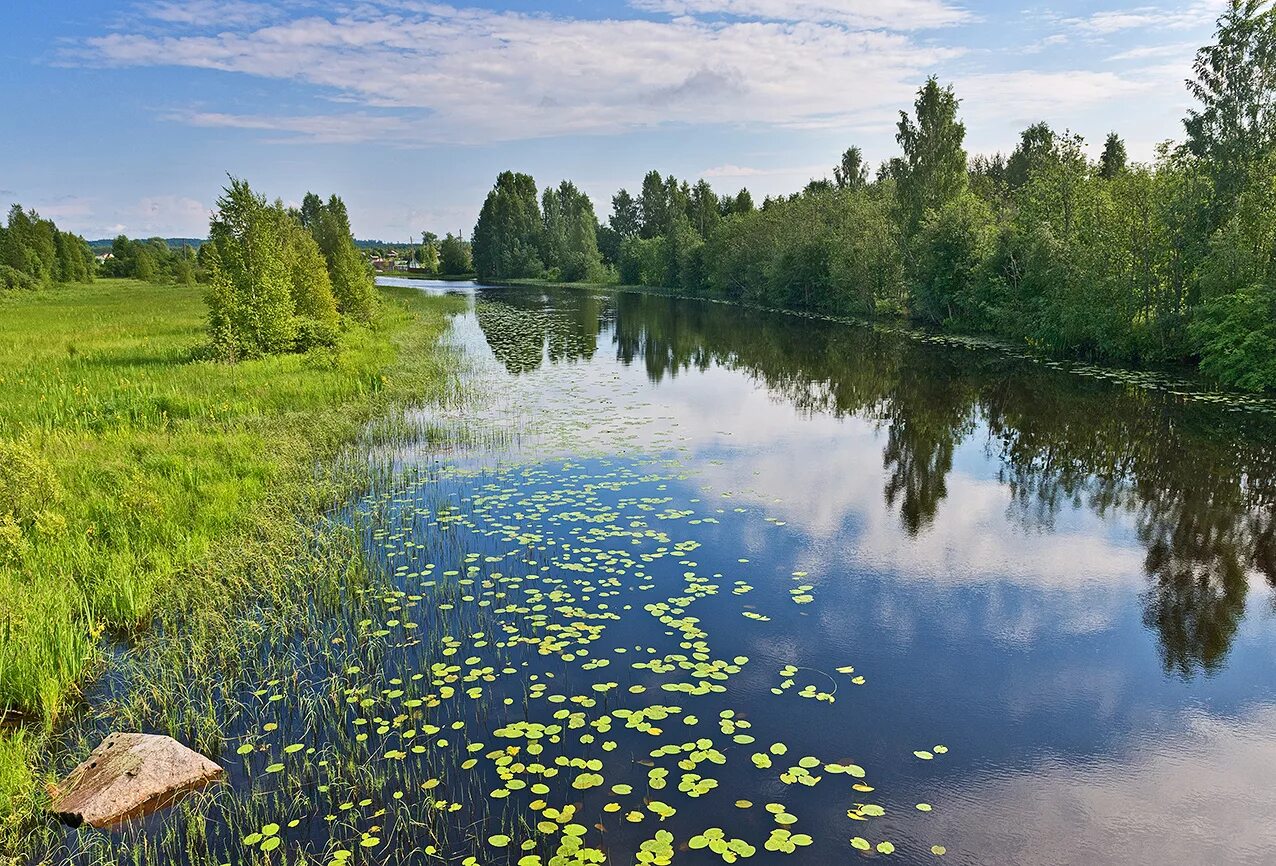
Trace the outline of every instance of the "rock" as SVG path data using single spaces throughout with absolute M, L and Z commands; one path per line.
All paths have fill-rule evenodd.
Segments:
M 72 826 L 87 824 L 95 828 L 109 827 L 130 819 L 144 816 L 169 806 L 185 793 L 201 789 L 222 777 L 223 769 L 215 763 L 165 736 L 125 733 L 113 733 L 78 767 L 60 785 L 51 810 L 59 819 Z

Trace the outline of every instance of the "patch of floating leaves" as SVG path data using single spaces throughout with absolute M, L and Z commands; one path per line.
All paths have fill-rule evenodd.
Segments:
M 755 792 L 777 778 L 794 792 L 820 786 L 845 809 L 853 791 L 872 792 L 862 765 L 797 753 L 762 733 L 769 716 L 733 700 L 733 681 L 750 668 L 750 657 L 718 652 L 710 627 L 726 611 L 741 630 L 781 638 L 775 618 L 802 617 L 817 598 L 807 571 L 793 571 L 794 586 L 778 588 L 743 570 L 752 566 L 744 555 L 720 573 L 699 563 L 703 542 L 681 534 L 685 526 L 711 532 L 725 510 L 674 494 L 683 477 L 669 459 L 581 462 L 573 459 L 520 465 L 442 464 L 392 490 L 370 495 L 360 506 L 371 527 L 364 542 L 379 555 L 389 583 L 360 591 L 352 633 L 333 641 L 335 663 L 324 694 L 345 715 L 346 739 L 316 753 L 308 736 L 278 732 L 292 686 L 283 680 L 267 683 L 255 697 L 270 720 L 241 740 L 236 756 L 304 797 L 309 785 L 333 799 L 326 821 L 350 834 L 328 856 L 331 863 L 381 855 L 396 845 L 394 807 L 408 793 L 422 798 L 408 821 L 425 827 L 442 815 L 471 830 L 468 858 L 436 838 L 418 847 L 430 857 L 478 866 L 484 857 L 522 866 L 581 866 L 621 855 L 587 843 L 591 832 L 643 834 L 640 825 L 702 816 L 717 805 L 753 810 L 722 767 L 764 770 Z M 800 808 L 768 803 L 774 826 L 765 838 L 746 839 L 718 826 L 678 839 L 676 820 L 639 844 L 632 857 L 639 864 L 670 864 L 681 846 L 735 863 L 758 850 L 791 855 L 816 843 L 811 835 L 795 831 Z M 827 712 L 842 681 L 866 683 L 851 665 L 824 672 L 786 663 L 771 694 L 813 700 L 808 712 Z M 340 779 L 340 766 L 376 766 L 398 790 L 383 805 Z M 243 838 L 243 845 L 267 854 L 282 845 L 280 826 L 269 824 Z M 863 822 L 886 814 L 881 805 L 857 803 L 846 814 Z M 514 327 L 519 313 L 488 308 L 489 327 Z M 853 847 L 889 855 L 895 847 L 856 836 Z M 736 506 L 732 520 L 751 520 L 757 513 Z M 783 531 L 784 520 L 765 518 L 772 531 Z

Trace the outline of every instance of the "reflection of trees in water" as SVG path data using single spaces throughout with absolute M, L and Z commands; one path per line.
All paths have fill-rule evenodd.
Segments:
M 594 294 L 582 292 L 550 295 L 540 291 L 510 289 L 494 294 L 481 294 L 475 304 L 476 317 L 494 356 L 513 374 L 518 375 L 539 369 L 547 358 L 552 363 L 567 362 L 592 359 L 597 349 L 597 337 L 606 320 L 604 300 Z
M 1176 400 L 1172 395 L 1090 380 L 987 353 L 947 348 L 858 327 L 647 295 L 620 294 L 614 303 L 616 357 L 626 364 L 642 363 L 652 381 L 716 364 L 743 371 L 804 412 L 868 417 L 884 430 L 885 500 L 911 535 L 925 531 L 944 502 L 956 447 L 982 425 L 986 429 L 988 453 L 1001 463 L 1000 478 L 1011 494 L 1010 515 L 1027 526 L 1048 529 L 1066 509 L 1086 508 L 1101 516 L 1116 512 L 1131 515 L 1145 553 L 1144 622 L 1159 633 L 1164 667 L 1185 676 L 1221 667 L 1244 613 L 1250 573 L 1262 574 L 1276 588 L 1276 425 L 1263 419 Z M 553 302 L 578 310 L 578 302 L 556 295 Z M 578 330 L 596 336 L 603 322 Z

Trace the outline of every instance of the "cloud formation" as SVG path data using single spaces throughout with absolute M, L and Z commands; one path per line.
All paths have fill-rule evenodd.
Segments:
M 183 5 L 165 1 L 146 7 L 143 24 L 86 40 L 75 49 L 74 60 L 118 67 L 169 66 L 221 71 L 299 85 L 312 102 L 288 111 L 184 110 L 169 115 L 194 125 L 263 131 L 282 139 L 337 143 L 373 141 L 408 145 L 520 140 L 563 135 L 612 134 L 663 126 L 734 125 L 797 129 L 859 128 L 893 118 L 928 73 L 967 57 L 965 48 L 915 36 L 914 30 L 956 26 L 976 19 L 971 12 L 946 0 L 631 0 L 634 17 L 598 19 L 456 7 L 426 2 L 367 2 L 326 13 L 305 5 L 291 19 L 246 0 L 232 0 L 221 14 L 205 0 Z M 1013 112 L 1029 101 L 1034 115 L 1100 103 L 1147 87 L 1134 77 L 1086 71 L 984 73 L 959 81 L 963 93 L 993 92 L 995 108 Z
M 970 22 L 975 17 L 966 9 L 938 0 L 818 0 L 633 0 L 632 5 L 638 9 L 675 15 L 716 15 L 774 21 L 799 21 L 835 23 L 858 28 L 878 28 L 900 30 L 931 29 Z
M 208 113 L 190 114 L 195 124 L 270 130 L 324 140 L 395 139 L 412 142 L 505 140 L 565 134 L 612 133 L 673 123 L 752 123 L 792 125 L 843 120 L 905 99 L 928 68 L 961 52 L 918 43 L 901 33 L 817 20 L 721 21 L 682 17 L 666 20 L 595 20 L 427 5 L 405 7 L 367 4 L 336 14 L 319 14 L 263 25 L 223 21 L 203 32 L 138 30 L 89 38 L 79 57 L 115 67 L 172 66 L 217 70 L 313 86 L 319 96 L 358 107 L 349 113 L 325 111 L 313 115 Z M 167 3 L 152 13 L 152 26 L 172 16 Z M 898 5 L 932 7 L 932 0 L 897 0 Z M 253 17 L 241 11 L 238 21 L 249 22 Z

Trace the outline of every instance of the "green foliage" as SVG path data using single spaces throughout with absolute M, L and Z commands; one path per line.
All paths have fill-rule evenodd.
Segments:
M 1126 147 L 1124 142 L 1116 132 L 1111 132 L 1107 137 L 1100 161 L 1099 174 L 1104 180 L 1113 180 L 1127 168 L 1128 158 Z
M 438 236 L 431 232 L 424 232 L 422 243 L 414 252 L 414 260 L 418 267 L 430 274 L 437 274 L 441 272 L 442 259 Z
M 563 181 L 557 189 L 547 188 L 542 197 L 543 226 L 542 237 L 543 248 L 542 259 L 547 268 L 557 270 L 558 278 L 568 281 L 600 280 L 603 274 L 602 261 L 598 246 L 598 223 L 591 200 L 568 181 Z
M 640 232 L 641 222 L 641 215 L 638 202 L 623 187 L 612 199 L 613 211 L 609 221 L 609 226 L 618 236 L 620 240 L 636 236 Z
M 96 263 L 92 251 L 82 237 L 58 230 L 52 221 L 43 219 L 33 211 L 25 211 L 15 203 L 9 211 L 7 225 L 0 225 L 0 289 L 29 289 L 60 283 L 91 281 L 96 273 Z
M 951 87 L 942 88 L 933 76 L 918 92 L 914 107 L 915 119 L 905 112 L 900 113 L 897 140 L 904 153 L 899 175 L 895 178 L 906 231 L 912 235 L 920 225 L 927 211 L 938 210 L 961 195 L 968 187 L 967 158 L 964 148 L 965 126 L 957 118 L 959 103 Z
M 440 245 L 440 273 L 445 276 L 460 276 L 472 273 L 474 268 L 471 246 L 459 233 L 455 235 L 448 233 Z
M 668 231 L 670 216 L 669 188 L 659 172 L 652 170 L 644 178 L 638 202 L 638 209 L 640 216 L 640 224 L 639 233 L 642 238 L 649 239 L 664 235 Z
M 1205 300 L 1191 326 L 1191 335 L 1200 355 L 1202 369 L 1219 380 L 1247 390 L 1276 389 L 1276 173 L 1276 155 L 1252 171 L 1230 220 L 1213 236 L 1209 253 L 1200 269 L 1199 280 Z
M 507 171 L 500 174 L 480 213 L 473 240 L 473 266 L 480 279 L 505 279 L 540 276 L 545 267 L 541 257 L 543 226 L 535 181 L 531 176 Z
M 1013 191 L 1025 185 L 1032 174 L 1043 169 L 1055 155 L 1056 134 L 1047 123 L 1039 122 L 1026 129 L 1021 135 L 1020 143 L 1007 162 L 1005 176 L 1008 187 Z
M 371 269 L 356 246 L 352 234 L 346 205 L 340 197 L 332 195 L 326 203 L 315 193 L 307 193 L 296 219 L 311 233 L 326 263 L 332 291 L 339 313 L 352 320 L 363 323 L 370 322 L 375 312 L 376 296 L 374 280 Z
M 101 275 L 109 277 L 139 279 L 151 282 L 193 285 L 198 275 L 197 266 L 197 255 L 194 249 L 187 245 L 174 249 L 164 239 L 156 237 L 145 240 L 132 240 L 120 234 L 112 243 L 110 257 L 101 266 Z
M 1200 105 L 1190 110 L 1185 121 L 1188 150 L 1205 164 L 1216 187 L 1215 225 L 1225 221 L 1230 204 L 1237 198 L 1248 172 L 1276 146 L 1276 11 L 1267 0 L 1229 0 L 1227 10 L 1219 17 L 1215 43 L 1200 49 L 1194 63 L 1195 78 L 1187 83 L 1190 92 Z
M 861 149 L 857 146 L 853 146 L 845 151 L 838 166 L 834 167 L 834 180 L 837 188 L 855 191 L 861 190 L 868 185 L 868 166 L 864 161 Z
M 734 216 L 723 223 L 705 249 L 707 280 L 712 294 L 766 306 L 789 306 L 833 313 L 872 313 L 880 306 L 890 307 L 897 304 L 902 286 L 900 240 L 889 199 L 878 192 L 833 191 L 817 192 L 773 203 L 770 207 Z
M 287 256 L 288 239 L 285 227 L 274 210 L 242 180 L 233 178 L 219 199 L 210 226 L 210 241 L 215 251 L 210 258 L 211 275 L 206 297 L 209 308 L 209 330 L 214 350 L 221 358 L 231 361 L 287 352 L 294 348 L 298 330 Z
M 995 228 L 992 213 L 986 203 L 967 192 L 948 202 L 937 211 L 928 211 L 915 240 L 915 263 L 912 269 L 913 312 L 922 318 L 938 323 L 970 316 L 979 303 L 977 296 L 984 263 L 993 248 Z
M 668 258 L 667 251 L 668 245 L 664 237 L 651 238 L 631 237 L 622 241 L 619 264 L 620 279 L 623 284 L 630 285 L 659 286 L 665 285 Z
M 271 209 L 283 240 L 282 249 L 284 264 L 288 274 L 293 308 L 297 326 L 295 349 L 302 351 L 321 345 L 330 346 L 336 342 L 340 324 L 336 300 L 325 260 L 313 236 L 279 204 Z

